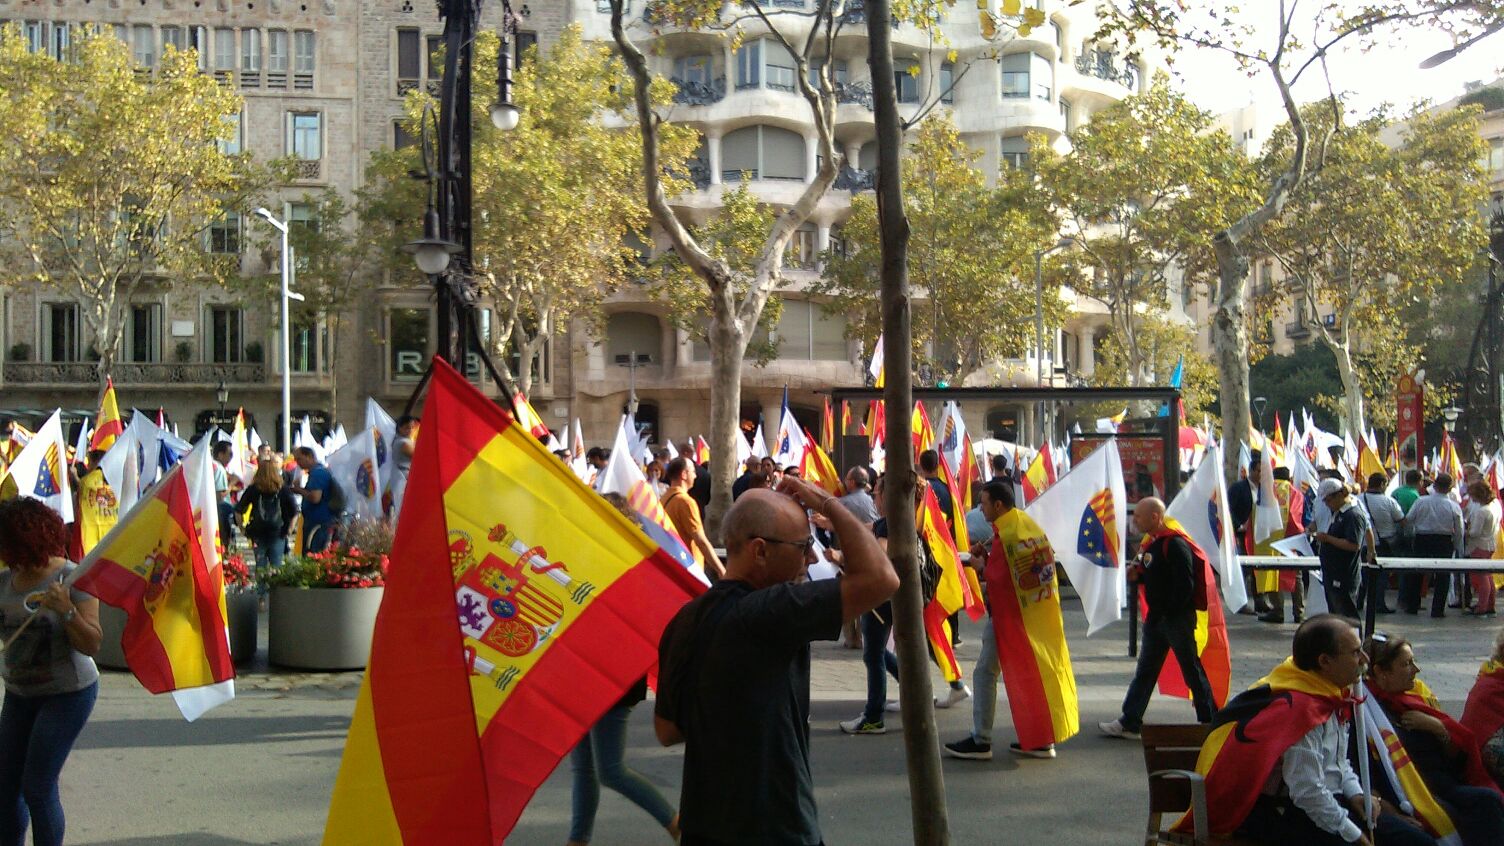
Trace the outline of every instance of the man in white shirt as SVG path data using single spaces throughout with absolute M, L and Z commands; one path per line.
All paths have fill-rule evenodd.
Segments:
M 1449 474 L 1441 473 L 1436 478 L 1429 492 L 1417 500 L 1406 516 L 1406 521 L 1414 530 L 1414 557 L 1419 558 L 1449 558 L 1461 556 L 1463 552 L 1464 534 L 1463 516 L 1460 507 L 1450 496 L 1454 482 Z M 1417 573 L 1409 573 L 1402 578 L 1399 602 L 1400 609 L 1409 614 L 1417 614 L 1421 603 L 1421 576 Z M 1431 606 L 1431 617 L 1444 617 L 1449 583 L 1449 572 L 1435 572 L 1433 581 L 1434 588 Z
M 1400 536 L 1405 517 L 1403 510 L 1397 500 L 1383 491 L 1389 479 L 1382 473 L 1370 474 L 1366 491 L 1358 499 L 1370 519 L 1370 524 L 1377 541 L 1375 552 L 1377 557 L 1388 558 L 1401 554 Z M 1387 600 L 1387 576 L 1384 576 L 1378 591 L 1378 613 L 1391 613 L 1395 610 L 1389 606 Z M 1364 587 L 1360 595 L 1367 600 L 1369 575 L 1365 571 L 1363 579 Z

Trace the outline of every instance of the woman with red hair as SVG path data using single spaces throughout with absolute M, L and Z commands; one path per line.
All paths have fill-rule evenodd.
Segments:
M 0 561 L 8 568 L 0 571 L 0 672 L 6 689 L 0 712 L 0 845 L 20 846 L 30 824 L 35 846 L 56 846 L 64 842 L 64 817 L 58 790 L 58 777 L 75 741 L 92 711 L 97 692 L 98 673 L 91 656 L 97 653 L 102 639 L 96 599 L 66 583 L 75 566 L 66 560 L 67 534 L 58 514 L 37 499 L 17 498 L 0 503 Z

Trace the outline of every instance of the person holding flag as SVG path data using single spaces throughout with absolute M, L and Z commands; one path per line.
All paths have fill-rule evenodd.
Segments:
M 1178 524 L 1166 518 L 1164 501 L 1150 497 L 1138 501 L 1132 516 L 1133 524 L 1143 535 L 1140 558 L 1128 567 L 1127 580 L 1141 584 L 1147 608 L 1136 670 L 1124 700 L 1120 718 L 1098 724 L 1103 735 L 1137 740 L 1148 701 L 1168 655 L 1172 652 L 1192 697 L 1197 723 L 1210 723 L 1217 704 L 1196 647 L 1196 612 L 1208 607 L 1207 555 Z
M 29 822 L 37 846 L 60 846 L 64 841 L 65 820 L 58 789 L 59 775 L 76 740 L 92 712 L 97 695 L 99 674 L 93 660 L 102 642 L 97 599 L 66 582 L 77 567 L 65 559 L 67 535 L 61 516 L 39 499 L 20 497 L 0 503 L 0 557 L 9 567 L 0 571 L 0 673 L 4 679 L 4 703 L 0 710 L 0 843 L 22 844 Z

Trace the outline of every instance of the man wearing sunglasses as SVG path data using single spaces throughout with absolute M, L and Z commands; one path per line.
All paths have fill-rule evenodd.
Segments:
M 888 599 L 899 586 L 898 577 L 870 531 L 829 493 L 799 478 L 785 477 L 776 490 L 748 490 L 726 513 L 721 528 L 727 551 L 725 578 L 680 610 L 665 630 L 659 646 L 660 669 L 654 728 L 663 745 L 686 744 L 680 805 L 682 845 L 747 843 L 810 846 L 822 843 L 809 764 L 810 641 L 838 639 L 843 625 Z M 807 510 L 828 517 L 844 555 L 842 578 L 809 582 L 803 577 L 815 558 Z

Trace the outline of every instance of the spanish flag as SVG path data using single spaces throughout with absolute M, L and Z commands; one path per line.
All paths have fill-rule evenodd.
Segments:
M 932 448 L 936 442 L 935 434 L 926 410 L 922 402 L 916 400 L 911 420 L 912 436 L 916 455 Z
M 1366 437 L 1360 435 L 1357 468 L 1361 478 L 1358 482 L 1366 488 L 1368 478 L 1374 474 L 1387 475 L 1384 468 L 1375 451 L 1370 445 Z
M 843 437 L 850 434 L 852 418 L 849 400 L 843 400 L 841 406 L 840 435 Z
M 547 442 L 551 435 L 550 431 L 530 404 L 526 397 L 521 391 L 517 391 L 512 400 L 515 411 L 517 415 L 516 422 L 541 443 Z
M 1254 549 L 1254 554 L 1265 555 L 1274 555 L 1278 552 L 1272 547 L 1275 542 L 1302 534 L 1305 530 L 1302 517 L 1304 509 L 1304 496 L 1299 487 L 1286 480 L 1276 479 L 1272 483 L 1275 497 L 1279 505 L 1282 527 L 1260 542 Z M 1299 574 L 1296 570 L 1254 569 L 1255 588 L 1260 594 L 1278 591 L 1290 592 L 1295 590 Z
M 975 621 L 985 613 L 975 577 L 962 564 L 933 488 L 925 483 L 923 500 L 915 517 L 920 539 L 941 570 L 935 595 L 923 610 L 924 627 L 935 657 L 947 683 L 961 679 L 961 671 L 953 651 L 948 617 L 965 607 Z
M 827 394 L 823 399 L 820 437 L 818 442 L 822 449 L 827 453 L 834 451 L 835 431 L 835 421 L 830 398 Z
M 89 450 L 108 450 L 124 430 L 112 379 L 107 379 L 107 384 L 95 422 L 95 428 L 89 443 Z M 79 456 L 80 461 L 85 457 Z
M 1025 503 L 1032 501 L 1057 480 L 1049 444 L 1046 440 L 1030 463 L 1021 480 L 1025 498 Z
M 827 452 L 805 431 L 805 450 L 800 460 L 801 471 L 806 479 L 818 485 L 833 495 L 839 496 L 844 493 L 844 488 L 838 472 Z
M 1068 739 L 1079 731 L 1079 707 L 1076 686 L 1064 631 L 1054 562 L 1056 557 L 1046 534 L 1023 509 L 1013 508 L 994 521 L 996 533 L 985 571 L 998 657 L 1019 742 L 1024 749 L 1038 748 Z
M 370 662 L 355 709 L 323 839 L 324 844 L 449 844 L 453 846 L 487 846 L 504 841 L 533 792 L 601 715 L 654 664 L 660 632 L 675 612 L 702 588 L 695 578 L 543 449 L 537 440 L 445 363 L 435 359 L 420 440 L 392 553 L 393 566 L 374 632 Z
M 1213 729 L 1201 747 L 1195 771 L 1205 778 L 1209 832 L 1218 835 L 1229 835 L 1243 824 L 1274 767 L 1288 748 L 1316 726 L 1338 712 L 1350 717 L 1354 703 L 1343 690 L 1314 672 L 1297 669 L 1289 657 L 1253 687 L 1229 701 L 1213 718 Z M 1177 831 L 1190 832 L 1194 824 L 1188 812 L 1176 825 Z
M 1229 699 L 1231 682 L 1230 650 L 1223 608 L 1215 587 L 1216 580 L 1206 553 L 1190 536 L 1179 521 L 1167 516 L 1162 530 L 1144 538 L 1141 545 L 1145 549 L 1166 535 L 1179 536 L 1189 545 L 1193 558 L 1196 617 L 1195 637 L 1198 657 L 1208 678 L 1214 699 L 1213 708 Z M 1160 692 L 1165 695 L 1185 699 L 1192 698 L 1174 655 L 1168 655 L 1157 682 Z M 1140 593 L 1141 612 L 1145 618 L 1148 612 L 1147 599 Z
M 121 638 L 122 651 L 133 674 L 150 693 L 179 692 L 202 688 L 197 695 L 174 696 L 188 720 L 233 696 L 234 667 L 229 650 L 222 571 L 214 547 L 216 531 L 207 437 L 177 465 L 89 552 L 76 573 L 75 586 L 126 612 L 129 618 Z M 208 488 L 205 509 L 204 479 Z

